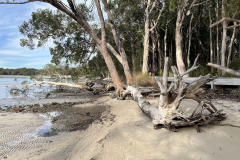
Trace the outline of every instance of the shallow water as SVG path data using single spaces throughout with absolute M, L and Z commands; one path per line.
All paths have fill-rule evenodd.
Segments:
M 50 98 L 45 98 L 48 93 L 55 91 L 55 87 L 49 87 L 49 85 L 48 84 L 44 84 L 40 86 L 33 86 L 27 90 L 25 94 L 17 92 L 18 91 L 10 92 L 10 90 L 14 85 L 18 88 L 23 85 L 21 83 L 24 81 L 28 81 L 28 83 L 32 83 L 35 81 L 30 80 L 30 76 L 0 76 L 0 107 L 18 105 L 26 105 L 39 103 L 44 104 L 51 102 L 56 102 L 60 103 L 69 102 L 76 102 L 90 99 L 86 94 L 82 92 L 82 93 L 76 95 L 66 96 L 63 94 L 57 93 L 51 94 Z M 43 79 L 46 80 L 50 80 L 48 79 Z

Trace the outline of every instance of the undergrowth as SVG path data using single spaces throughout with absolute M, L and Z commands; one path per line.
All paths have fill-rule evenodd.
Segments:
M 155 79 L 151 76 L 147 74 L 139 73 L 137 73 L 133 75 L 133 80 L 132 85 L 140 86 L 144 87 L 157 85 L 156 84 Z

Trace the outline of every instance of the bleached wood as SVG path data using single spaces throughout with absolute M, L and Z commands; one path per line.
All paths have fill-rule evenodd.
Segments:
M 224 71 L 233 75 L 240 77 L 240 72 L 234 70 L 226 67 L 223 67 L 217 64 L 208 63 L 207 65 L 213 67 Z

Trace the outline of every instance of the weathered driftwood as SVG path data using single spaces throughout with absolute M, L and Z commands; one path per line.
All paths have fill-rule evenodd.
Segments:
M 218 65 L 218 64 L 209 63 L 206 65 L 213 67 L 224 71 L 230 74 L 240 77 L 240 72 L 238 71 L 236 71 L 232 69 Z
M 134 99 L 138 104 L 143 113 L 144 113 L 151 118 L 155 128 L 160 125 L 172 131 L 176 131 L 176 127 L 185 126 L 189 126 L 191 125 L 196 127 L 197 131 L 200 131 L 199 126 L 203 125 L 214 124 L 218 123 L 225 119 L 225 113 L 222 113 L 222 110 L 217 110 L 211 102 L 203 99 L 197 95 L 201 89 L 200 87 L 214 79 L 214 77 L 209 74 L 205 76 L 201 76 L 195 81 L 194 81 L 188 85 L 182 82 L 182 77 L 187 74 L 199 67 L 197 65 L 196 67 L 197 57 L 193 66 L 193 67 L 188 70 L 184 73 L 180 75 L 176 67 L 171 67 L 174 74 L 175 80 L 169 87 L 167 82 L 168 66 L 168 58 L 165 59 L 164 72 L 162 78 L 155 78 L 158 84 L 161 92 L 158 107 L 153 106 L 147 101 L 143 97 L 140 91 L 132 86 L 128 86 L 123 95 L 130 92 L 134 98 Z M 185 115 L 183 111 L 179 107 L 180 101 L 185 98 L 196 100 L 199 104 L 191 115 Z
M 60 87 L 61 86 L 75 88 L 86 90 L 88 91 L 92 91 L 94 95 L 95 94 L 98 94 L 100 92 L 104 92 L 110 90 L 115 86 L 112 85 L 114 84 L 109 82 L 107 83 L 109 84 L 105 83 L 104 87 L 100 88 L 101 87 L 96 88 L 98 87 L 93 87 L 95 81 L 91 82 L 93 85 L 89 85 L 91 81 L 86 82 L 86 85 L 73 84 L 69 83 L 54 82 L 48 81 L 36 81 L 36 82 L 31 84 L 25 85 L 26 86 L 21 88 L 23 89 L 17 88 L 15 86 L 14 90 L 18 90 L 16 91 L 21 92 L 23 93 L 27 91 L 27 90 L 33 86 L 37 85 L 48 84 L 58 86 Z M 104 83 L 103 81 L 102 83 Z

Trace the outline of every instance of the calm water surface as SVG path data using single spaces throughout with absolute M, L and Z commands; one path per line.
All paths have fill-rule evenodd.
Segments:
M 0 76 L 0 98 L 15 98 L 20 96 L 24 96 L 23 95 L 17 94 L 10 94 L 9 90 L 7 89 L 10 87 L 15 86 L 13 85 L 17 86 L 22 85 L 20 84 L 24 81 L 28 81 L 29 83 L 33 83 L 33 81 L 29 79 L 31 78 L 28 76 Z
M 62 96 L 62 93 L 56 94 L 51 97 L 47 98 L 48 99 L 45 98 L 46 94 L 56 89 L 55 88 L 55 87 L 51 88 L 46 84 L 42 85 L 42 87 L 39 87 L 39 85 L 30 87 L 26 92 L 26 95 L 18 92 L 10 93 L 10 89 L 14 86 L 18 88 L 22 86 L 21 82 L 26 81 L 28 81 L 28 83 L 34 83 L 34 81 L 30 80 L 30 76 L 0 76 L 0 107 L 16 105 L 22 105 L 40 103 L 45 104 L 43 103 L 56 102 L 62 103 L 65 102 L 76 102 L 82 100 L 89 100 L 90 98 L 89 96 L 84 93 L 79 94 L 74 96 Z M 69 83 L 73 83 L 70 80 Z M 50 80 L 48 79 L 43 79 L 46 80 Z

